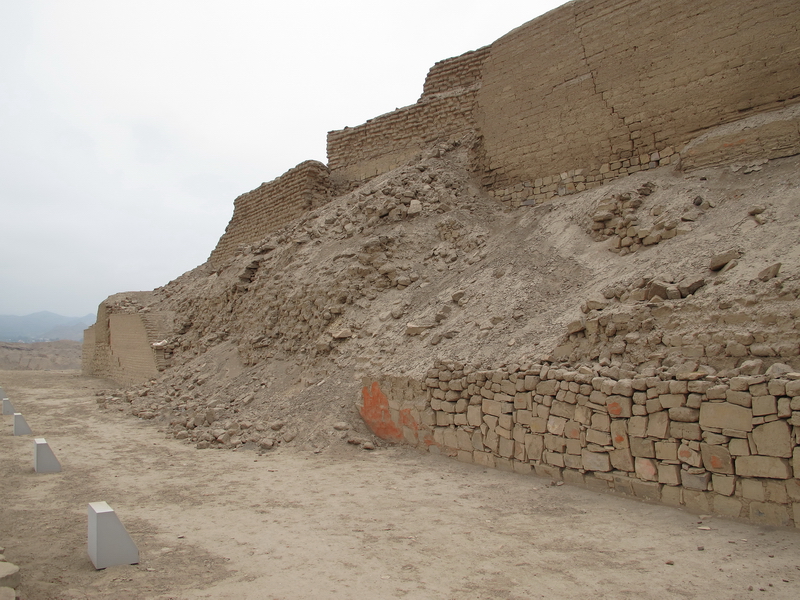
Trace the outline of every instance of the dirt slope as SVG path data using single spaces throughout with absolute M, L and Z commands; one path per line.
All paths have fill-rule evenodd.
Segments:
M 674 166 L 644 172 L 537 206 L 507 210 L 485 195 L 468 173 L 468 151 L 453 143 L 336 199 L 242 251 L 218 270 L 205 264 L 147 295 L 124 300 L 138 310 L 175 312 L 178 331 L 168 342 L 173 364 L 158 380 L 125 393 L 133 414 L 170 421 L 174 433 L 192 441 L 214 445 L 221 434 L 230 432 L 224 444 L 270 447 L 293 440 L 321 449 L 340 437 L 363 443 L 367 436 L 353 407 L 363 378 L 393 373 L 421 379 L 438 357 L 483 368 L 542 360 L 612 366 L 634 371 L 689 368 L 734 375 L 743 358 L 696 356 L 689 348 L 750 338 L 773 343 L 758 367 L 764 370 L 777 361 L 799 370 L 797 323 L 800 312 L 800 184 L 796 178 L 800 157 L 684 173 Z M 709 270 L 711 258 L 727 251 L 729 260 L 721 270 Z M 759 331 L 735 317 L 742 310 L 755 317 Z M 331 425 L 344 421 L 357 432 L 336 430 Z

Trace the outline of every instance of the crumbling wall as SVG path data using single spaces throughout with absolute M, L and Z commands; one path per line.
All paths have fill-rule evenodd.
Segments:
M 96 323 L 84 331 L 82 370 L 85 375 L 107 378 L 124 385 L 138 384 L 155 377 L 169 365 L 170 356 L 166 354 L 166 349 L 162 342 L 172 331 L 173 313 L 153 313 L 142 311 L 138 301 L 130 299 L 146 297 L 149 292 L 115 295 L 101 303 L 98 310 Z
M 329 132 L 327 144 L 329 165 L 333 178 L 342 181 L 363 181 L 401 166 L 423 150 L 439 141 L 447 141 L 473 131 L 475 127 L 474 109 L 477 90 L 480 84 L 480 69 L 489 51 L 487 47 L 450 59 L 438 62 L 429 72 L 422 96 L 416 104 L 374 118 L 359 126 Z
M 336 177 L 352 181 L 364 180 L 396 168 L 437 141 L 476 130 L 480 140 L 475 157 L 484 185 L 496 198 L 514 207 L 592 188 L 614 178 L 680 161 L 683 146 L 714 128 L 757 114 L 782 108 L 800 98 L 800 83 L 796 71 L 800 50 L 796 44 L 800 15 L 794 0 L 755 4 L 741 0 L 725 3 L 709 1 L 576 0 L 518 28 L 487 47 L 437 64 L 429 73 L 419 103 L 367 121 L 364 125 L 328 133 L 329 166 Z M 796 116 L 752 123 L 747 132 L 713 145 L 695 145 L 688 167 L 699 167 L 768 153 L 772 158 L 800 153 L 800 120 Z
M 238 197 L 234 202 L 234 212 L 225 232 L 212 252 L 209 261 L 217 267 L 233 256 L 239 247 L 259 241 L 269 232 L 278 228 L 297 218 L 306 212 L 328 201 L 330 194 L 330 183 L 329 172 L 326 166 L 316 161 L 305 161 L 271 182 L 265 183 L 254 190 Z
M 582 0 L 570 3 L 528 23 L 493 43 L 484 66 L 478 98 L 478 126 L 484 140 L 486 176 L 484 181 L 499 198 L 516 203 L 530 198 L 543 199 L 572 185 L 576 190 L 645 168 L 667 163 L 691 140 L 707 129 L 757 113 L 778 108 L 800 96 L 800 79 L 796 78 L 800 49 L 796 43 L 800 14 L 795 1 L 783 0 L 755 5 L 743 0 L 734 2 Z M 789 155 L 800 151 L 797 142 L 785 150 Z

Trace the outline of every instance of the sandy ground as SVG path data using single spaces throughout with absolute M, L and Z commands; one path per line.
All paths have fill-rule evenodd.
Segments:
M 800 531 L 762 528 L 565 486 L 550 486 L 548 480 L 480 468 L 402 448 L 367 451 L 344 446 L 318 454 L 286 448 L 261 456 L 251 451 L 200 450 L 164 435 L 153 422 L 138 420 L 96 405 L 94 392 L 110 383 L 82 377 L 75 371 L 42 372 L 0 371 L 0 383 L 38 437 L 45 437 L 64 466 L 60 474 L 35 474 L 32 465 L 32 436 L 12 436 L 11 416 L 4 416 L 0 433 L 0 543 L 8 560 L 22 567 L 22 599 L 214 599 L 407 598 L 419 599 L 628 598 L 690 598 L 719 599 L 800 597 Z M 104 500 L 115 509 L 140 549 L 141 564 L 95 571 L 87 555 L 87 503 Z

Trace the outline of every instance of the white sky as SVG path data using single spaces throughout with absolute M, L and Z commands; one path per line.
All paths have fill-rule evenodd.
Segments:
M 360 124 L 368 119 L 417 101 L 427 72 L 435 62 L 489 44 L 512 29 L 561 4 L 562 0 L 529 1 L 413 0 L 382 2 L 359 0 L 288 2 L 245 0 L 0 0 L 0 314 L 26 315 L 43 309 L 72 317 L 95 312 L 98 303 L 115 292 L 154 289 L 205 261 L 226 227 L 235 198 L 310 158 L 326 162 L 326 132 Z

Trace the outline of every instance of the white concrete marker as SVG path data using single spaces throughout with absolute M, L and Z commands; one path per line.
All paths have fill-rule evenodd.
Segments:
M 12 404 L 9 399 L 4 397 L 2 401 L 2 415 L 14 415 L 15 410 Z
M 139 550 L 112 508 L 105 502 L 94 502 L 88 504 L 88 554 L 96 569 L 103 569 L 111 566 L 133 564 L 137 564 L 139 560 Z
M 50 473 L 61 472 L 61 466 L 49 445 L 44 438 L 34 438 L 34 471 L 38 473 Z
M 21 413 L 15 412 L 13 415 L 14 419 L 13 426 L 13 435 L 28 435 L 33 434 L 25 419 Z

